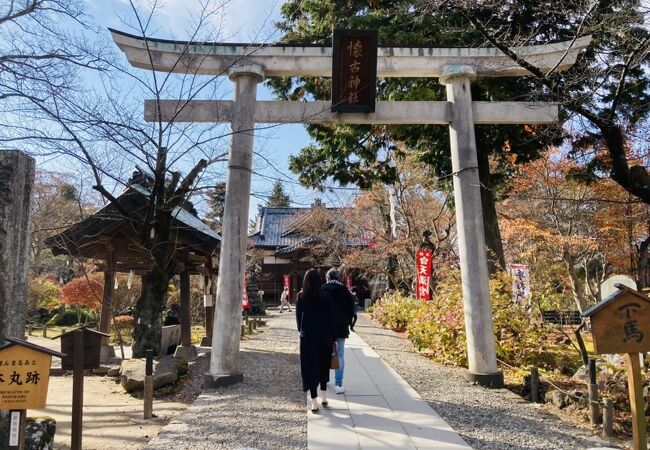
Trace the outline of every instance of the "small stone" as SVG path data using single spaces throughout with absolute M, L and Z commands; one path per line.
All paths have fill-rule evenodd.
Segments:
M 183 366 L 183 362 L 175 358 L 168 356 L 163 356 L 157 361 L 154 360 L 153 375 L 154 389 L 158 389 L 176 382 L 179 375 L 179 369 L 184 367 L 187 372 L 187 365 Z M 130 393 L 141 391 L 144 389 L 145 366 L 145 360 L 141 359 L 133 359 L 123 361 L 120 371 L 121 383 L 125 390 Z
M 564 408 L 567 406 L 566 399 L 566 394 L 563 392 L 557 391 L 553 391 L 553 405 L 560 409 Z

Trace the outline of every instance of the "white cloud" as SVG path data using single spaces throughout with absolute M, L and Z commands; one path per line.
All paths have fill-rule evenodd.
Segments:
M 273 28 L 274 22 L 280 18 L 280 12 L 281 0 L 163 0 L 157 2 L 157 8 L 155 18 L 155 26 L 149 29 L 155 30 L 155 37 L 185 39 L 192 35 L 196 27 L 197 20 L 201 15 L 202 8 L 207 2 L 214 13 L 210 18 L 211 30 L 204 29 L 204 34 L 211 34 L 215 40 L 233 42 L 272 42 L 278 39 L 279 35 Z M 107 10 L 132 22 L 133 14 L 128 0 L 112 0 L 110 8 L 106 8 L 107 4 L 96 0 L 89 2 L 98 12 L 97 20 L 104 23 L 112 20 L 104 15 Z M 137 8 L 141 10 L 143 15 L 151 10 L 152 0 L 133 0 Z

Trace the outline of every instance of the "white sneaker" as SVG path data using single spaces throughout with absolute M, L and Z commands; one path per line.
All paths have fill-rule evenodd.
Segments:
M 335 386 L 335 390 L 336 394 L 341 394 L 345 392 L 345 390 L 343 386 L 337 386 L 339 385 Z

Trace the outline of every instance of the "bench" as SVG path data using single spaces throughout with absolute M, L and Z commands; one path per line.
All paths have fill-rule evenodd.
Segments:
M 550 323 L 560 325 L 578 325 L 582 323 L 582 318 L 579 311 L 561 311 L 552 310 L 548 311 L 543 311 L 543 323 Z

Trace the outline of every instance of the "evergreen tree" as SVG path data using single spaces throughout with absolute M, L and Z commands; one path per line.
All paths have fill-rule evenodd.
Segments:
M 300 181 L 307 186 L 319 188 L 329 177 L 342 184 L 355 184 L 363 188 L 370 187 L 374 182 L 393 183 L 397 176 L 391 158 L 403 158 L 405 151 L 417 153 L 420 161 L 430 166 L 434 175 L 447 182 L 450 190 L 452 176 L 448 127 L 431 125 L 310 125 L 306 128 L 315 143 L 302 149 L 299 155 L 290 159 L 290 169 L 300 175 Z M 401 0 L 376 0 L 369 6 L 368 0 L 351 0 L 344 3 L 331 0 L 316 0 L 308 2 L 289 0 L 281 7 L 284 20 L 277 25 L 285 34 L 283 40 L 288 43 L 306 43 L 330 45 L 332 28 L 378 29 L 380 46 L 427 46 L 438 47 L 481 46 L 485 40 L 460 13 L 450 10 L 422 13 L 417 3 Z M 495 197 L 513 171 L 512 164 L 536 159 L 549 145 L 559 143 L 552 133 L 539 133 L 550 127 L 513 125 L 502 126 L 476 126 L 476 134 L 486 242 L 492 269 L 497 265 L 506 266 L 495 207 Z M 445 88 L 434 78 L 384 78 L 377 81 L 377 100 L 446 100 Z M 481 78 L 472 84 L 472 98 L 477 101 L 499 101 L 516 99 L 532 89 L 530 78 Z M 269 83 L 281 99 L 300 100 L 307 94 L 318 100 L 330 100 L 331 78 L 298 77 L 273 79 Z M 558 26 L 567 20 L 558 18 Z
M 291 199 L 289 195 L 285 193 L 282 183 L 278 180 L 276 180 L 271 194 L 268 199 L 266 206 L 269 207 L 291 207 Z
M 222 227 L 225 200 L 226 186 L 226 182 L 218 182 L 214 188 L 209 190 L 207 196 L 207 202 L 210 209 L 205 217 L 205 221 L 214 231 L 220 231 Z

